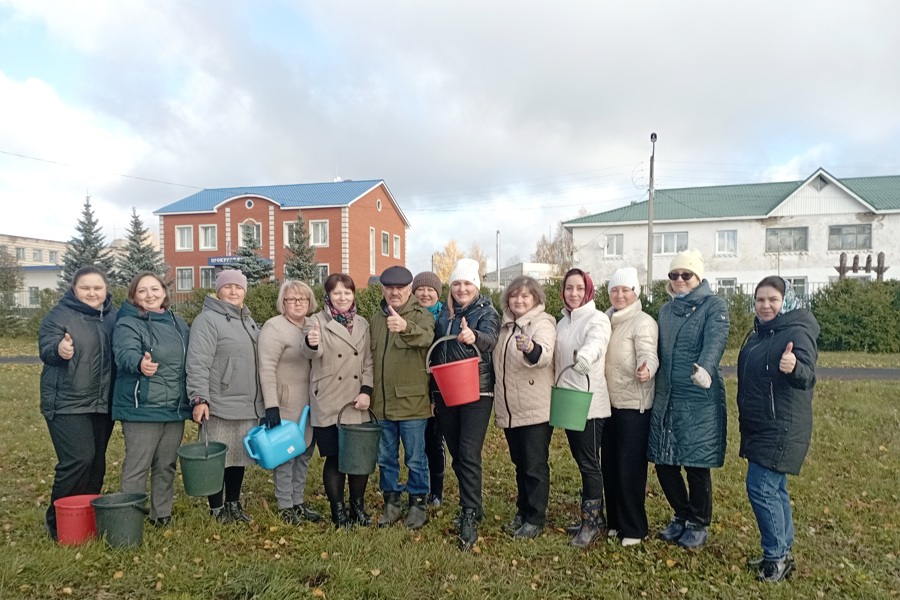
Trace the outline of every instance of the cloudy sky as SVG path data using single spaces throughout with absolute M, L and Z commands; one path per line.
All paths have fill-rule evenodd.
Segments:
M 584 210 L 593 214 L 647 197 L 651 131 L 657 132 L 656 188 L 803 179 L 820 166 L 839 177 L 900 174 L 900 35 L 900 3 L 893 1 L 644 1 L 432 1 L 166 0 L 140 1 L 0 0 L 0 202 L 3 206 L 2 233 L 68 240 L 88 192 L 109 240 L 124 233 L 133 206 L 155 230 L 153 211 L 201 188 L 331 181 L 337 174 L 346 179 L 384 179 L 410 220 L 408 264 L 415 271 L 429 267 L 431 254 L 455 238 L 463 249 L 478 241 L 494 266 L 496 230 L 501 232 L 501 263 L 515 254 L 527 260 L 539 236 Z

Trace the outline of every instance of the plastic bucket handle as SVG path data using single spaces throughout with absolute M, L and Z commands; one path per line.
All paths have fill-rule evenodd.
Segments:
M 337 422 L 338 429 L 342 425 L 341 421 L 341 417 L 344 411 L 348 408 L 353 406 L 355 402 L 350 402 L 345 405 L 339 412 Z M 379 424 L 379 420 L 371 408 L 367 408 L 368 413 L 371 415 L 372 420 L 375 424 Z
M 457 339 L 457 335 L 446 335 L 448 336 L 443 336 L 434 341 L 427 353 L 425 361 L 426 369 L 427 373 L 431 374 L 430 356 L 435 347 L 439 344 L 443 342 Z M 471 347 L 474 348 L 478 356 L 479 360 L 481 360 L 481 353 L 477 346 L 477 345 L 472 344 Z
M 560 379 L 565 372 L 569 370 L 573 370 L 574 365 L 569 365 L 562 370 L 557 377 L 555 384 L 556 387 L 559 387 L 559 383 Z M 588 387 L 586 391 L 591 392 L 590 387 L 591 385 L 589 376 L 586 374 L 582 375 L 587 379 Z

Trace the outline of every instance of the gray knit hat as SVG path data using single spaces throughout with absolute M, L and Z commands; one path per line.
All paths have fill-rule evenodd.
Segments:
M 427 286 L 433 288 L 440 295 L 442 288 L 442 284 L 438 275 L 430 271 L 425 271 L 416 275 L 412 282 L 412 291 L 415 292 L 418 287 Z

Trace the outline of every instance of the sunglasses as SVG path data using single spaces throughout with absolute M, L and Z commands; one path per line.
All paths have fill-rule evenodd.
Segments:
M 670 281 L 676 281 L 680 277 L 684 282 L 691 280 L 694 276 L 694 274 L 690 272 L 683 272 L 679 273 L 671 272 L 667 274 Z

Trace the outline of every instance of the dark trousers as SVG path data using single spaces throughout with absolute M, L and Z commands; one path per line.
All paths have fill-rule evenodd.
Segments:
M 430 495 L 439 499 L 443 498 L 443 485 L 445 473 L 445 467 L 446 461 L 445 457 L 444 440 L 437 417 L 435 416 L 427 420 L 425 432 L 425 452 L 428 464 L 430 485 Z
M 582 500 L 603 500 L 603 477 L 600 465 L 601 440 L 603 432 L 605 419 L 589 419 L 583 432 L 565 429 L 571 453 L 579 469 L 582 479 Z
M 525 522 L 542 527 L 545 525 L 550 485 L 549 450 L 553 429 L 548 422 L 526 426 L 504 429 L 504 433 L 508 443 L 511 459 L 515 466 L 517 490 L 517 514 L 521 515 Z
M 648 536 L 648 525 L 645 507 L 646 488 L 648 467 L 647 450 L 651 415 L 650 411 L 641 412 L 637 410 L 612 408 L 612 415 L 605 424 L 602 437 L 601 464 L 605 493 L 608 527 L 619 531 L 626 538 L 642 539 Z
M 712 490 L 710 469 L 698 467 L 683 467 L 686 473 L 687 487 L 681 473 L 682 466 L 676 465 L 656 465 L 657 476 L 665 496 L 674 511 L 674 517 L 700 525 L 706 526 L 710 524 L 712 512 Z
M 493 405 L 492 397 L 483 396 L 475 402 L 459 406 L 448 407 L 444 402 L 442 396 L 435 394 L 437 416 L 452 460 L 452 467 L 458 479 L 461 508 L 473 508 L 479 513 L 483 510 L 482 499 L 482 451 Z
M 53 502 L 58 499 L 74 495 L 91 494 L 100 494 L 103 483 L 106 467 L 106 451 L 114 424 L 109 414 L 56 414 L 53 418 L 46 421 L 52 442 L 58 458 L 50 500 L 50 505 L 45 516 L 47 527 L 52 537 L 56 540 L 56 514 Z

